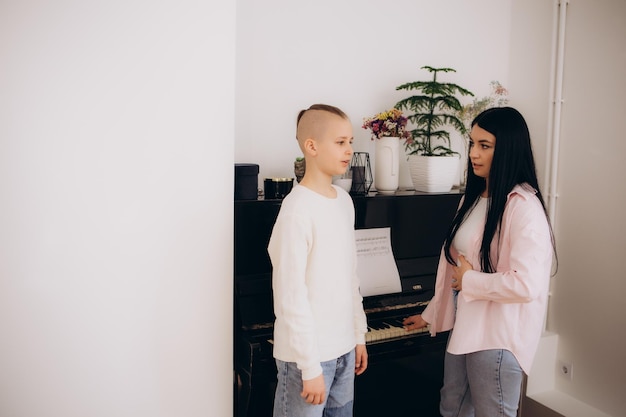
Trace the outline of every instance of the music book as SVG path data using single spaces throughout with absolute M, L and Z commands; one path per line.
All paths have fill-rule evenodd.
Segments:
M 356 237 L 357 259 L 357 271 L 360 281 L 361 296 L 369 296 L 402 292 L 400 277 L 398 270 L 393 254 L 391 244 L 390 227 L 381 228 L 359 229 L 355 230 Z

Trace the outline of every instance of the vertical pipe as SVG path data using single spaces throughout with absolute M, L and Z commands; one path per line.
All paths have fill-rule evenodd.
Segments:
M 552 140 L 554 121 L 554 103 L 555 97 L 556 59 L 558 47 L 559 7 L 559 0 L 553 0 L 553 8 L 552 39 L 551 45 L 552 45 L 550 68 L 549 105 L 548 112 L 548 125 L 546 135 L 547 140 L 546 147 L 545 170 L 543 189 L 544 194 L 547 200 L 545 204 L 549 204 L 549 199 L 552 192 L 550 189 L 550 184 L 552 160 Z
M 544 189 L 547 193 L 546 204 L 549 217 L 554 228 L 556 224 L 556 202 L 558 195 L 557 189 L 558 165 L 561 125 L 564 60 L 566 15 L 568 0 L 554 0 L 553 19 L 553 32 L 552 36 L 553 48 L 551 60 L 550 101 L 548 123 L 548 140 L 546 148 L 546 174 L 544 184 Z M 547 313 L 544 317 L 543 329 L 547 329 Z M 549 299 L 552 295 L 551 290 L 548 295 Z
M 554 103 L 554 116 L 552 142 L 551 156 L 549 197 L 548 208 L 550 217 L 555 225 L 554 221 L 556 212 L 556 200 L 558 196 L 557 190 L 558 170 L 558 161 L 560 144 L 561 122 L 561 118 L 563 98 L 563 83 L 564 61 L 565 38 L 566 18 L 568 0 L 560 0 L 558 31 L 558 37 L 556 63 L 555 92 Z

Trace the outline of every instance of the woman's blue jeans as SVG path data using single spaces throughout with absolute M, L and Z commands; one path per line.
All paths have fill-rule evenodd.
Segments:
M 308 404 L 300 395 L 303 389 L 302 375 L 295 363 L 276 360 L 277 370 L 277 387 L 274 402 L 273 417 L 353 417 L 353 409 L 355 368 L 355 353 L 353 349 L 348 353 L 334 360 L 321 362 L 326 388 L 325 403 L 318 405 Z
M 444 382 L 441 394 L 440 411 L 443 417 L 515 417 L 519 402 L 523 373 L 516 359 L 510 351 L 502 349 L 494 349 L 459 355 L 454 355 L 446 352 L 444 367 Z

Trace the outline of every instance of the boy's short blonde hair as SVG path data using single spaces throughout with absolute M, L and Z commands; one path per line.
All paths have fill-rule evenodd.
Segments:
M 345 119 L 348 119 L 348 116 L 340 109 L 334 106 L 323 104 L 314 104 L 308 108 L 300 111 L 297 117 L 297 125 L 298 125 L 302 117 L 307 111 L 312 110 L 319 110 L 328 112 L 339 116 Z

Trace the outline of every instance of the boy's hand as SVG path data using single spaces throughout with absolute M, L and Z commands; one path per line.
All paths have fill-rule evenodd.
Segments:
M 403 321 L 403 325 L 406 330 L 414 330 L 422 328 L 428 325 L 428 323 L 423 319 L 421 315 L 416 315 L 405 318 Z
M 368 363 L 368 354 L 366 349 L 366 345 L 362 344 L 357 344 L 355 350 L 355 375 L 361 375 L 367 369 Z
M 325 397 L 325 386 L 323 374 L 320 374 L 319 376 L 309 380 L 303 380 L 303 390 L 300 395 L 304 398 L 307 403 L 314 405 L 318 405 L 324 403 Z

